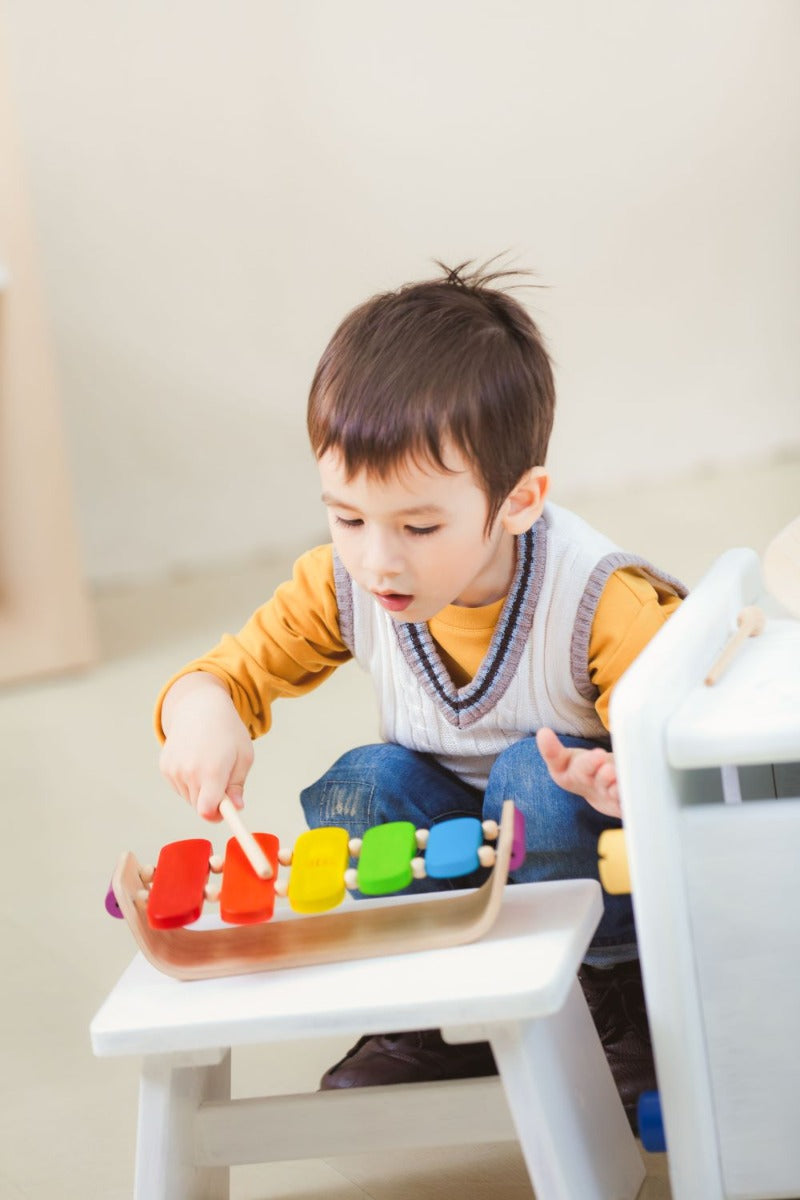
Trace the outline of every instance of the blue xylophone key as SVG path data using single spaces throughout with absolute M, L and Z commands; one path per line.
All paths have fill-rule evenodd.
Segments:
M 452 878 L 468 874 L 477 869 L 479 865 L 478 850 L 484 842 L 482 824 L 477 818 L 463 817 L 440 822 L 431 827 L 425 851 L 425 868 L 427 876 L 434 878 Z

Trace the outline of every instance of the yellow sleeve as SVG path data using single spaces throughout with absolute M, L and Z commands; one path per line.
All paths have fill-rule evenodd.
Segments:
M 295 696 L 313 690 L 352 655 L 341 640 L 334 580 L 332 546 L 325 545 L 308 552 L 295 563 L 292 579 L 279 586 L 270 600 L 257 610 L 238 634 L 225 636 L 209 653 L 187 664 L 166 683 L 159 694 L 154 715 L 156 734 L 162 742 L 161 709 L 166 692 L 178 678 L 191 672 L 202 671 L 217 676 L 227 687 L 239 715 L 253 738 L 267 732 L 271 723 L 271 702 L 278 697 Z
M 609 729 L 609 702 L 615 684 L 680 603 L 680 597 L 666 585 L 655 585 L 640 569 L 628 567 L 611 574 L 600 597 L 592 626 L 589 645 L 589 675 L 599 692 L 594 706 L 605 727 Z

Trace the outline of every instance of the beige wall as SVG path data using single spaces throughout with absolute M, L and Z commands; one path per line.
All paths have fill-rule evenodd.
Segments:
M 3 11 L 61 380 L 88 571 L 95 580 L 134 577 L 295 547 L 320 536 L 323 526 L 303 425 L 305 395 L 317 357 L 339 317 L 367 294 L 428 273 L 431 258 L 486 257 L 508 248 L 549 287 L 529 296 L 556 358 L 561 407 L 551 457 L 559 495 L 653 475 L 665 480 L 703 465 L 763 458 L 800 443 L 800 69 L 800 5 L 788 0 L 543 2 L 424 0 L 6 0 Z

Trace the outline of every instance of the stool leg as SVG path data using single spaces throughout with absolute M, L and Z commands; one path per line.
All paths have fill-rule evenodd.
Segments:
M 489 1027 L 490 1037 L 521 1147 L 538 1200 L 635 1200 L 645 1176 L 644 1164 L 632 1134 L 580 986 L 575 979 L 562 1010 L 548 1017 Z
M 148 1056 L 144 1058 L 141 1072 L 134 1200 L 229 1200 L 229 1171 L 228 1167 L 200 1168 L 194 1162 L 194 1127 L 196 1110 L 203 1101 L 230 1099 L 230 1050 Z

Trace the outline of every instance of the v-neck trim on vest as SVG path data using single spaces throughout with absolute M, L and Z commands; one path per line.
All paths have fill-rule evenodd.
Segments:
M 423 688 L 450 724 L 463 729 L 472 725 L 493 708 L 505 693 L 515 675 L 532 627 L 536 605 L 543 581 L 546 558 L 546 526 L 540 519 L 532 529 L 519 536 L 516 543 L 517 556 L 514 577 L 486 654 L 477 673 L 467 684 L 459 688 L 453 682 L 426 623 L 398 623 L 394 627 L 399 646 L 406 662 Z

